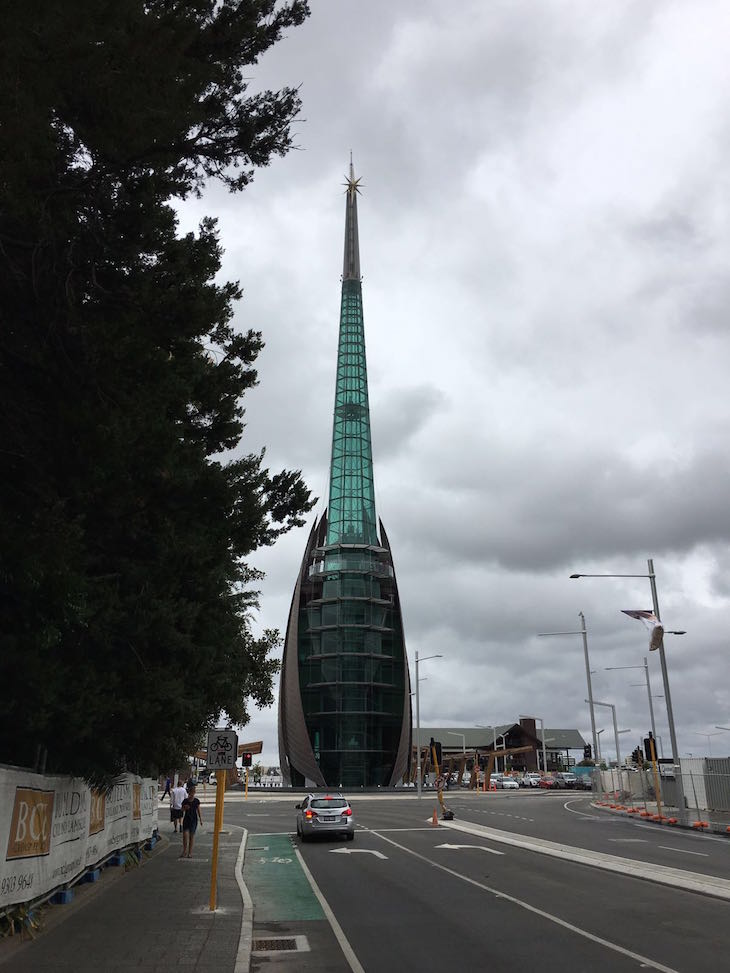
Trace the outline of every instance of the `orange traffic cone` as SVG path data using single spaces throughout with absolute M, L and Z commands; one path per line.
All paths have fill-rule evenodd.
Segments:
M 438 819 L 437 810 L 438 809 L 434 808 L 432 820 L 431 824 L 433 825 L 431 826 L 437 827 L 438 825 Z

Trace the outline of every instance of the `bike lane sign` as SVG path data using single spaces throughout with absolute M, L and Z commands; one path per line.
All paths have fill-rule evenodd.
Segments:
M 235 731 L 228 729 L 214 729 L 208 731 L 207 760 L 207 770 L 213 770 L 235 768 L 238 754 L 238 739 Z

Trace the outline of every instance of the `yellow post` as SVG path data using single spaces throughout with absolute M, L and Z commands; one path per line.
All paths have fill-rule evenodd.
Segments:
M 660 785 L 657 767 L 656 756 L 656 751 L 653 736 L 649 736 L 652 762 L 652 767 L 654 776 L 655 788 L 655 792 L 657 803 L 657 810 L 658 816 L 662 814 L 661 796 Z
M 216 772 L 217 785 L 216 790 L 216 800 L 214 820 L 214 829 L 212 859 L 211 878 L 210 901 L 210 911 L 215 911 L 216 907 L 217 877 L 218 852 L 219 848 L 219 836 L 223 820 L 223 812 L 226 770 L 219 769 Z
M 248 768 L 245 768 L 245 800 L 247 800 L 248 794 L 249 777 L 249 773 Z

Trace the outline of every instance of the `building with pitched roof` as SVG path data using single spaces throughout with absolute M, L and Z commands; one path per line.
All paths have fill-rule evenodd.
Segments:
M 500 756 L 500 751 L 530 747 L 529 751 L 508 757 L 508 767 L 526 771 L 543 770 L 555 770 L 573 765 L 583 759 L 586 742 L 577 729 L 544 728 L 544 747 L 547 766 L 543 768 L 543 731 L 537 727 L 534 719 L 521 718 L 519 722 L 492 726 L 468 727 L 420 727 L 420 740 L 422 748 L 428 747 L 429 741 L 433 739 L 441 744 L 442 753 L 448 756 L 457 756 L 465 753 L 469 758 L 482 757 L 493 751 L 496 758 L 495 769 L 504 770 L 504 756 Z

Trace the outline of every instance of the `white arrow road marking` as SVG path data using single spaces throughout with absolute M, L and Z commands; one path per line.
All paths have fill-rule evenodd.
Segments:
M 387 856 L 376 850 L 363 849 L 336 848 L 338 849 L 331 849 L 331 853 L 349 854 L 358 853 L 362 853 L 371 854 L 383 860 L 387 860 Z
M 483 846 L 452 844 L 442 844 L 434 847 L 453 850 L 475 848 L 496 855 L 503 855 L 505 853 Z

